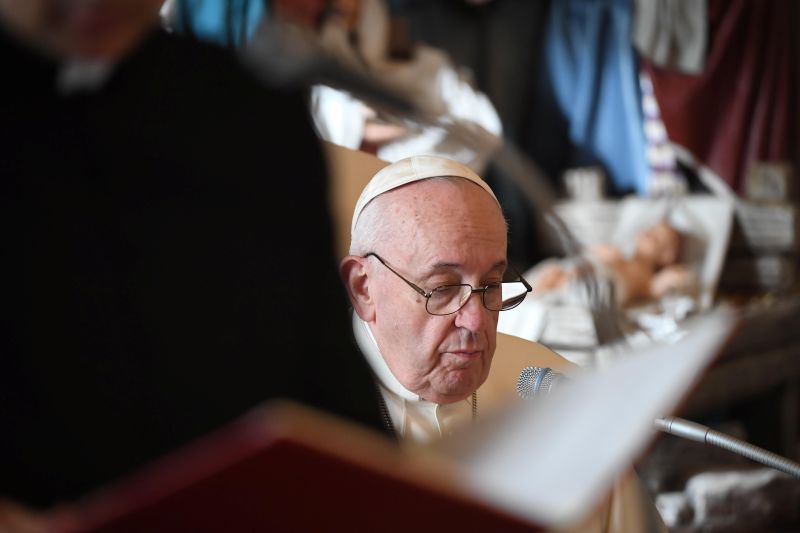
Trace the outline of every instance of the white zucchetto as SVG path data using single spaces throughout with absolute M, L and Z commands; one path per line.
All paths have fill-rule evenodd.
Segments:
M 435 177 L 455 177 L 467 179 L 485 190 L 497 203 L 497 199 L 489 186 L 473 171 L 468 167 L 450 159 L 436 156 L 412 156 L 388 165 L 376 173 L 365 187 L 357 201 L 353 215 L 351 227 L 351 236 L 354 231 L 359 217 L 369 202 L 380 195 L 403 185 Z

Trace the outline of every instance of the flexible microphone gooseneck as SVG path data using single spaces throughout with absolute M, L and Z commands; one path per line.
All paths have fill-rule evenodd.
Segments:
M 670 416 L 657 419 L 654 422 L 656 428 L 669 434 L 718 447 L 794 476 L 800 478 L 800 464 L 757 446 L 692 421 Z
M 653 424 L 655 428 L 669 434 L 710 445 L 715 446 L 796 477 L 800 478 L 800 464 L 774 453 L 734 437 L 694 422 L 676 417 L 670 416 L 656 419 Z M 538 395 L 549 393 L 562 382 L 569 381 L 564 375 L 554 371 L 550 368 L 536 367 L 525 367 L 521 372 L 517 382 L 517 391 L 520 397 L 526 400 L 531 399 Z

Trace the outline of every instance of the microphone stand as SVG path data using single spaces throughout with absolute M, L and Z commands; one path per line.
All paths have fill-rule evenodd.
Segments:
M 703 425 L 680 418 L 673 416 L 656 419 L 654 423 L 656 428 L 666 433 L 702 443 L 718 447 L 793 476 L 800 478 L 800 464 L 769 451 Z
M 737 438 L 715 430 L 701 424 L 677 417 L 669 416 L 655 419 L 654 428 L 666 433 L 723 449 L 793 476 L 800 478 L 800 464 L 774 453 Z M 532 400 L 538 395 L 549 394 L 554 388 L 568 379 L 564 375 L 546 367 L 524 367 L 517 381 L 517 394 L 524 400 Z

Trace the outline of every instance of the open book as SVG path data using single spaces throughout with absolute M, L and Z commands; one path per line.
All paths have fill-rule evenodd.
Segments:
M 52 529 L 61 532 L 306 531 L 343 528 L 358 530 L 407 531 L 418 527 L 491 531 L 526 531 L 564 526 L 582 519 L 608 490 L 614 477 L 635 459 L 653 437 L 653 419 L 672 413 L 730 336 L 736 321 L 731 312 L 719 311 L 699 319 L 687 335 L 676 344 L 655 346 L 620 360 L 596 373 L 581 375 L 548 396 L 481 420 L 457 436 L 426 449 L 402 450 L 370 431 L 296 405 L 274 404 L 253 412 L 231 425 L 74 504 L 62 506 L 50 513 Z

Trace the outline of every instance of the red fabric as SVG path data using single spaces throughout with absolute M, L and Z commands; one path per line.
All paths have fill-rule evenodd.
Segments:
M 794 0 L 708 0 L 709 34 L 705 68 L 701 75 L 689 75 L 667 70 L 644 62 L 653 82 L 655 92 L 670 139 L 688 149 L 737 191 L 743 191 L 745 174 L 750 164 L 756 161 L 790 160 L 794 165 L 797 176 L 800 159 L 800 103 L 800 40 L 794 33 L 800 25 L 800 9 Z

